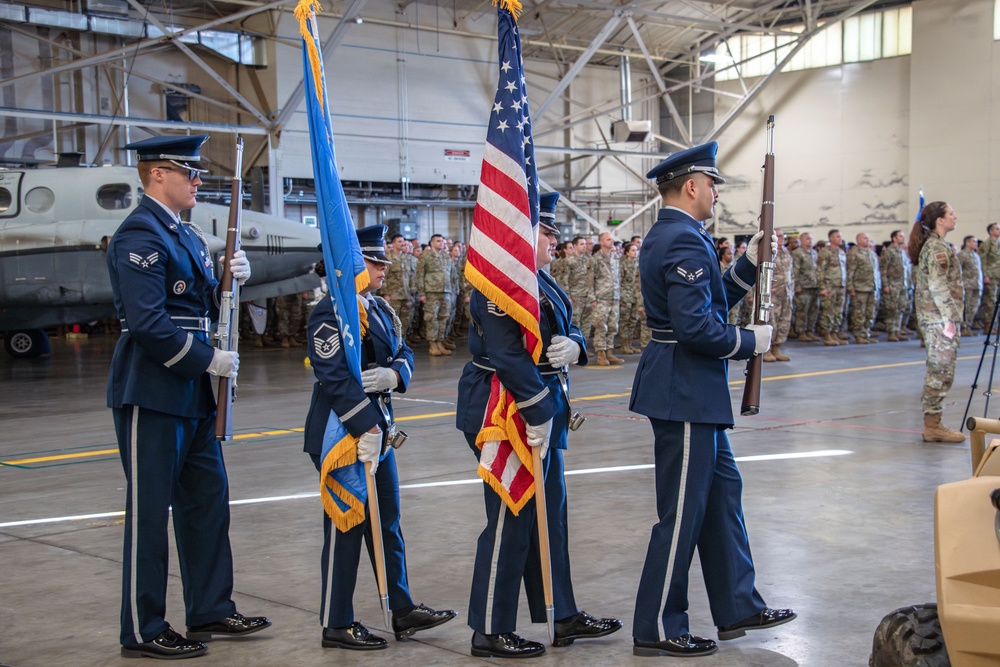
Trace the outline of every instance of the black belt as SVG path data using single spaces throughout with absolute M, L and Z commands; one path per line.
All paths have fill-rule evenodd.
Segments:
M 679 342 L 674 331 L 672 330 L 658 330 L 654 329 L 651 330 L 652 336 L 652 341 L 665 344 L 675 344 Z
M 207 317 L 179 316 L 170 316 L 171 320 L 178 328 L 189 331 L 199 331 L 211 333 L 211 320 Z M 122 333 L 129 332 L 125 319 L 120 319 Z
M 496 368 L 492 367 L 489 358 L 479 355 L 474 355 L 472 362 L 474 365 L 484 370 L 491 372 L 496 372 Z M 546 363 L 538 363 L 537 367 L 541 375 L 554 375 L 559 373 L 561 369 L 554 367 L 550 364 Z

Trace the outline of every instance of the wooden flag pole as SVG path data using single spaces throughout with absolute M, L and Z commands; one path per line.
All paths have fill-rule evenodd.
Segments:
M 554 611 L 550 549 L 545 496 L 544 477 L 540 447 L 531 447 L 538 535 L 539 552 L 545 609 L 550 643 L 554 643 Z
M 369 519 L 373 543 L 377 584 L 381 606 L 384 618 L 385 628 L 391 630 L 390 610 L 388 602 L 386 569 L 379 509 L 375 480 L 372 470 L 372 465 L 371 461 L 365 461 L 365 474 L 367 486 Z

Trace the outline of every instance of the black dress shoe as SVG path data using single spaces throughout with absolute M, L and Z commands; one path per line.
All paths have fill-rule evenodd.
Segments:
M 386 640 L 378 636 L 371 634 L 367 628 L 358 622 L 354 622 L 351 626 L 344 628 L 324 628 L 322 636 L 322 647 L 327 648 L 342 648 L 352 650 L 376 650 L 388 648 L 388 644 Z
M 439 626 L 449 621 L 457 616 L 457 612 L 453 610 L 435 610 L 420 604 L 404 615 L 397 617 L 394 613 L 392 619 L 392 626 L 396 640 L 401 640 L 417 632 Z
M 720 640 L 728 640 L 737 638 L 745 635 L 747 630 L 754 630 L 771 628 L 788 622 L 796 618 L 797 614 L 792 609 L 775 609 L 765 608 L 764 610 L 737 623 L 727 626 L 718 626 L 718 636 Z
M 240 637 L 254 633 L 271 626 L 270 620 L 265 617 L 246 617 L 236 611 L 234 614 L 215 622 L 188 627 L 187 638 L 197 640 L 209 640 L 215 635 L 226 637 Z
M 662 656 L 685 657 L 694 657 L 710 655 L 718 652 L 718 647 L 715 641 L 686 633 L 678 637 L 658 642 L 645 642 L 634 639 L 633 655 L 644 657 L 658 657 Z
M 187 639 L 169 627 L 165 631 L 151 641 L 137 644 L 123 645 L 121 649 L 121 656 L 125 658 L 136 658 L 147 657 L 161 659 L 181 659 L 195 657 L 204 654 L 209 650 L 204 643 Z
M 477 657 L 512 658 L 529 658 L 539 656 L 545 653 L 545 647 L 540 643 L 527 640 L 511 632 L 492 635 L 488 635 L 475 631 L 472 639 L 471 654 Z
M 597 638 L 611 634 L 622 628 L 622 621 L 612 618 L 596 618 L 583 611 L 565 620 L 555 622 L 553 647 L 569 646 L 577 639 Z

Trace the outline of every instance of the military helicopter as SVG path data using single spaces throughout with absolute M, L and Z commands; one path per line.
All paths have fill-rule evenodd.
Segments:
M 134 167 L 105 166 L 101 167 L 60 167 L 29 169 L 0 169 L 0 329 L 4 334 L 6 352 L 16 358 L 30 358 L 49 352 L 45 328 L 89 322 L 113 316 L 113 299 L 105 258 L 107 244 L 121 222 L 142 197 L 142 186 Z M 262 303 L 270 297 L 312 290 L 321 284 L 312 267 L 322 257 L 317 247 L 321 240 L 318 229 L 276 216 L 245 210 L 242 217 L 241 242 L 254 269 L 250 281 L 241 290 L 241 301 Z M 224 252 L 228 206 L 201 202 L 188 214 L 203 230 L 216 257 Z

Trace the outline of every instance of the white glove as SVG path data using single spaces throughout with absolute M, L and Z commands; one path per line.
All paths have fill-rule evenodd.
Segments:
M 753 332 L 755 339 L 755 345 L 754 354 L 759 355 L 765 353 L 771 346 L 771 342 L 773 331 L 772 325 L 766 324 L 759 325 L 755 324 L 747 325 L 747 329 Z
M 212 376 L 232 377 L 236 377 L 238 372 L 239 364 L 239 356 L 237 352 L 226 351 L 219 349 L 215 349 L 210 363 L 207 370 Z
M 749 260 L 754 266 L 758 266 L 758 257 L 759 243 L 763 236 L 763 230 L 759 230 L 750 240 L 747 246 L 746 255 Z M 772 257 L 777 254 L 777 238 L 776 234 L 772 232 L 771 243 Z
M 552 420 L 550 419 L 541 425 L 532 425 L 525 422 L 527 440 L 527 444 L 532 447 L 541 447 L 540 456 L 544 460 L 549 446 L 549 438 L 552 424 Z
M 250 278 L 251 274 L 250 264 L 244 251 L 241 249 L 235 252 L 229 266 L 233 276 L 241 287 Z
M 557 368 L 578 363 L 580 352 L 580 345 L 575 341 L 565 336 L 557 335 L 552 337 L 550 344 L 546 352 L 547 359 L 551 365 Z
M 358 460 L 362 462 L 371 462 L 371 474 L 374 475 L 378 466 L 382 448 L 382 432 L 380 428 L 377 432 L 367 432 L 361 435 L 357 447 Z
M 380 392 L 390 390 L 396 388 L 398 384 L 398 376 L 395 370 L 391 368 L 377 367 L 372 369 L 366 370 L 361 372 L 361 379 L 363 388 L 366 393 Z

